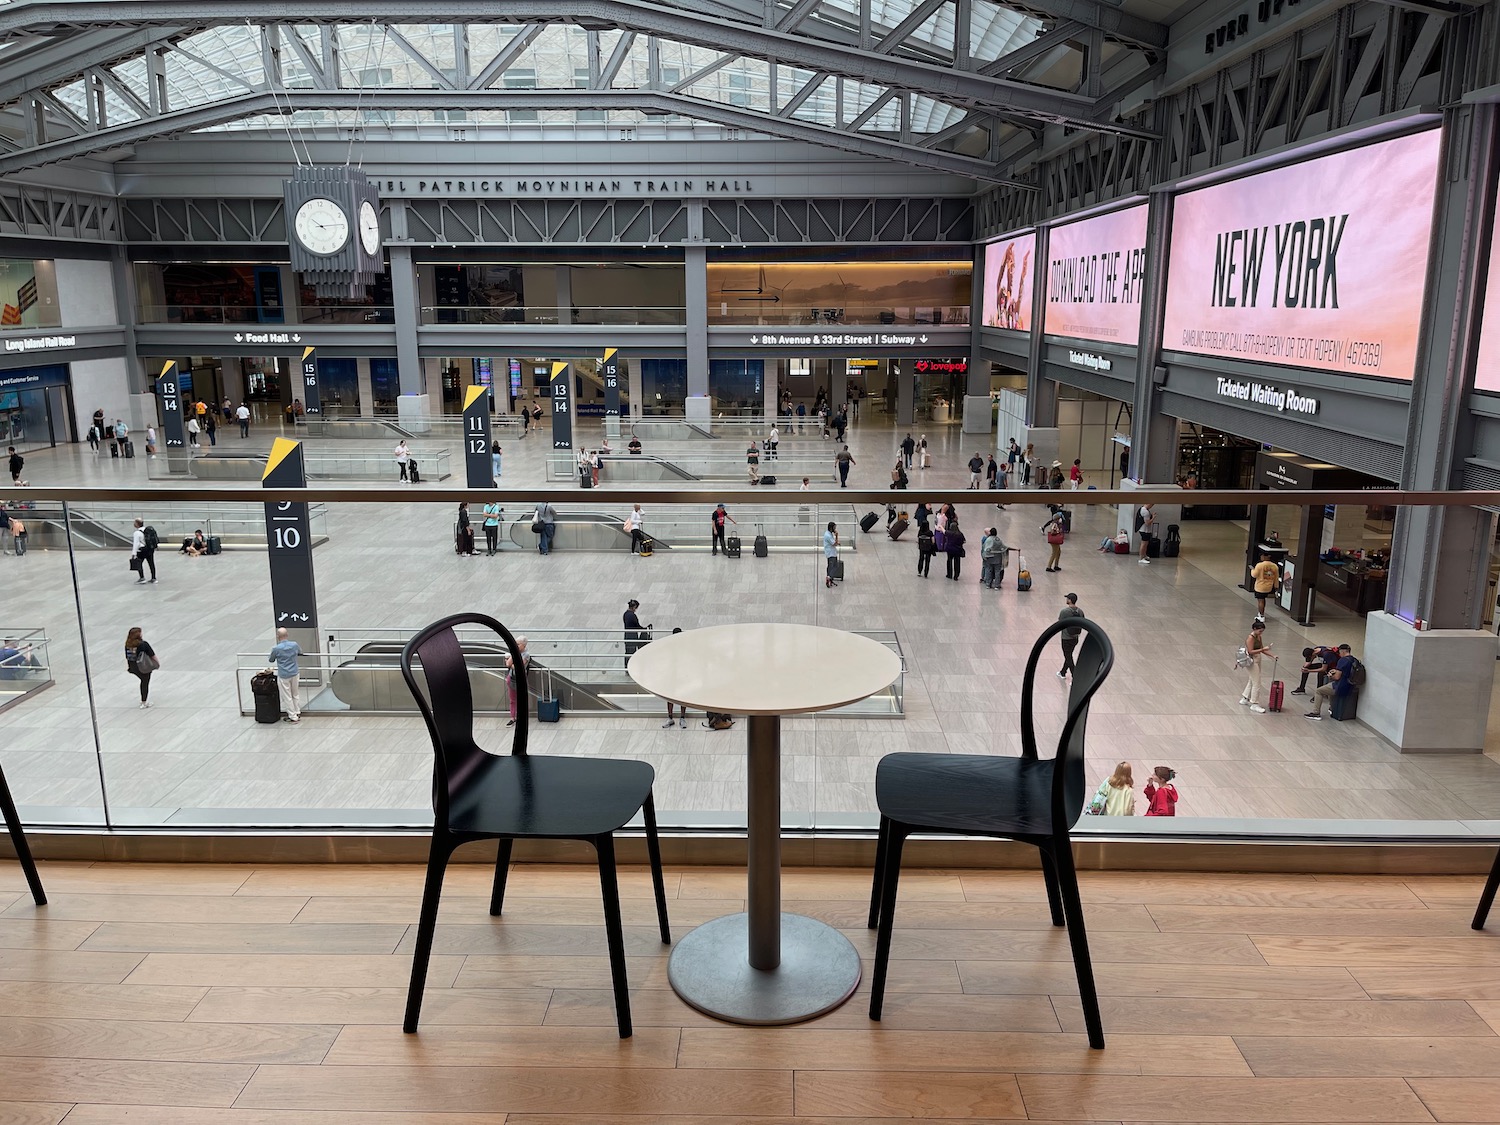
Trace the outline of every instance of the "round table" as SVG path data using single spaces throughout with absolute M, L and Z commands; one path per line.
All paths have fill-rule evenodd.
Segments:
M 747 717 L 748 911 L 719 918 L 698 927 L 675 944 L 668 977 L 675 991 L 693 1007 L 729 1022 L 760 1025 L 788 1024 L 812 1018 L 838 1007 L 852 995 L 861 979 L 858 952 L 840 932 L 812 918 L 780 911 L 780 716 L 823 711 L 861 700 L 889 686 L 901 674 L 900 656 L 877 641 L 844 631 L 804 625 L 767 623 L 725 625 L 689 631 L 656 640 L 630 657 L 630 678 L 652 694 L 685 706 Z

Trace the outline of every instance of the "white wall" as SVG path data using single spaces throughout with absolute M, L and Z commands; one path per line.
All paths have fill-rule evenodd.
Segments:
M 118 324 L 119 320 L 115 302 L 111 265 L 109 261 L 56 259 L 55 269 L 63 327 L 77 327 Z
M 84 440 L 96 409 L 104 409 L 107 424 L 112 424 L 116 418 L 124 418 L 133 425 L 139 425 L 141 421 L 132 416 L 131 397 L 127 387 L 128 361 L 121 357 L 87 360 L 75 360 L 70 363 L 71 389 L 76 418 L 76 440 Z

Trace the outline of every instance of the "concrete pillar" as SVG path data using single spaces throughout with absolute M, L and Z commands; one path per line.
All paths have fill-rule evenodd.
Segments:
M 357 386 L 360 408 L 359 413 L 360 417 L 374 417 L 374 398 L 370 359 L 362 356 L 356 358 Z
M 689 246 L 684 249 L 685 267 L 685 332 L 687 392 L 689 403 L 696 397 L 706 398 L 709 394 L 708 367 L 706 248 L 702 246 Z
M 415 269 L 410 245 L 394 245 L 389 246 L 400 396 L 418 396 L 425 393 L 419 357 L 417 332 L 419 315 Z
M 629 411 L 631 419 L 640 419 L 643 415 L 644 392 L 640 361 L 635 359 L 625 361 L 629 403 Z
M 562 325 L 571 325 L 573 321 L 572 313 L 573 307 L 573 302 L 571 290 L 571 267 L 566 265 L 555 266 L 555 297 L 557 308 L 557 324 Z
M 1033 257 L 1032 299 L 1030 349 L 1027 362 L 1027 426 L 1043 429 L 1055 428 L 1057 421 L 1057 384 L 1044 376 L 1044 345 L 1042 329 L 1045 312 L 1046 268 L 1049 237 L 1047 228 L 1039 228 L 1036 233 Z M 1053 445 L 1054 454 L 1047 459 L 1048 467 L 1057 448 Z
M 1149 200 L 1146 251 L 1147 265 L 1140 320 L 1137 375 L 1132 411 L 1132 443 L 1129 462 L 1129 476 L 1139 482 L 1167 483 L 1176 480 L 1179 421 L 1160 412 L 1160 386 L 1155 377 L 1162 347 L 1162 322 L 1167 280 L 1167 262 L 1171 228 L 1170 195 L 1156 192 Z
M 305 322 L 301 306 L 301 292 L 298 274 L 289 263 L 279 265 L 280 282 L 284 320 L 285 324 L 299 324 Z
M 916 381 L 917 378 L 912 360 L 892 361 L 893 367 L 899 369 L 896 378 L 897 389 L 896 400 L 896 424 L 900 427 L 910 427 L 914 425 L 914 408 Z

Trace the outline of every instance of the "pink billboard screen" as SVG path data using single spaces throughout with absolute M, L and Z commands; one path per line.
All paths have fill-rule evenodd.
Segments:
M 1174 202 L 1163 338 L 1163 349 L 1305 368 L 1411 380 L 1414 371 L 1439 159 L 1439 131 L 1430 130 L 1312 159 L 1183 194 Z
M 1475 390 L 1500 394 L 1500 225 L 1496 225 L 1496 233 L 1492 236 L 1480 330 L 1481 334 L 1476 363 Z
M 1030 313 L 1033 293 L 1031 285 L 1034 263 L 1035 235 L 1029 232 L 1005 237 L 987 244 L 985 250 L 982 322 L 985 326 L 1027 331 L 1031 329 Z
M 1148 207 L 1142 204 L 1053 228 L 1049 236 L 1047 294 L 1044 328 L 1045 334 L 1132 345 L 1138 343 L 1141 299 L 1145 275 L 1145 252 Z

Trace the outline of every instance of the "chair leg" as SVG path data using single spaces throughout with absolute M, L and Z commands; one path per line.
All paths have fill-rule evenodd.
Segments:
M 1043 845 L 1039 850 L 1041 866 L 1047 893 L 1053 926 L 1065 926 L 1065 919 L 1055 863 L 1047 848 Z
M 882 885 L 880 891 L 880 915 L 871 995 L 870 1018 L 878 1021 L 881 1017 L 894 919 L 901 860 L 905 831 L 892 823 L 888 826 Z
M 867 927 L 871 929 L 877 928 L 881 901 L 881 891 L 889 846 L 890 820 L 882 815 L 878 833 L 869 912 Z
M 413 957 L 413 963 L 403 1030 L 408 1034 L 417 1031 L 446 867 L 455 845 L 446 835 L 435 832 L 432 841 Z
M 617 880 L 613 837 L 608 833 L 592 840 L 597 851 L 607 939 L 620 1038 L 630 1038 L 632 1033 L 629 990 Z
M 48 904 L 45 892 L 10 790 L 2 768 L 0 771 L 0 813 L 5 819 L 16 855 L 28 883 L 35 904 L 39 906 Z
M 651 868 L 661 939 L 664 944 L 670 944 L 671 940 L 658 830 L 654 805 L 654 796 L 649 793 L 642 807 L 645 825 L 649 860 Z
M 1052 859 L 1055 865 L 1066 917 L 1067 928 L 1090 1047 L 1102 1050 L 1105 1044 L 1102 1021 L 1087 940 L 1081 900 L 1070 840 L 1064 838 L 1053 845 Z
M 1497 853 L 1479 902 L 1471 927 L 1477 930 L 1484 928 L 1489 912 L 1500 886 L 1500 853 Z
M 500 916 L 502 912 L 512 851 L 513 839 L 503 838 L 498 841 L 498 848 L 489 914 L 493 916 Z

